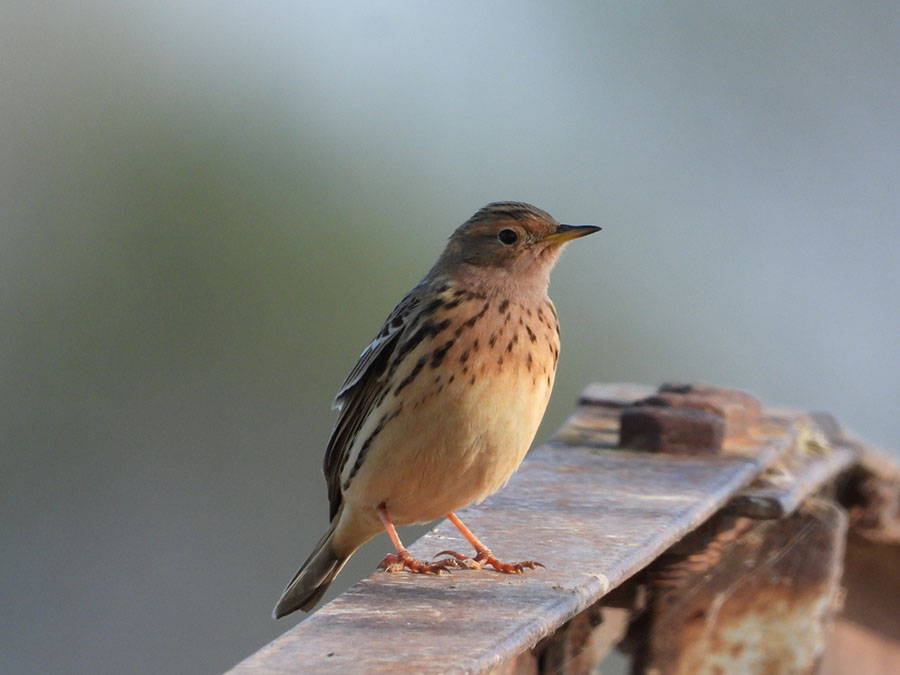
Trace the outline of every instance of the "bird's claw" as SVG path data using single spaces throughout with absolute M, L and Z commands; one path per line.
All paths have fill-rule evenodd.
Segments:
M 536 569 L 537 567 L 546 568 L 543 564 L 537 561 L 530 560 L 508 563 L 500 561 L 492 556 L 484 560 L 482 564 L 489 564 L 497 570 L 504 573 L 522 574 L 526 568 L 531 569 Z
M 451 550 L 440 551 L 435 557 L 446 555 L 453 556 L 440 562 L 439 564 L 457 567 L 465 567 L 469 569 L 483 569 L 487 564 L 499 572 L 521 574 L 527 569 L 546 568 L 541 562 L 530 560 L 508 563 L 499 560 L 487 549 L 478 552 L 474 559 Z
M 481 569 L 481 564 L 469 557 L 451 550 L 445 550 L 436 554 L 434 558 L 444 555 L 452 556 L 439 561 L 438 563 L 447 567 L 475 569 Z
M 445 561 L 440 561 L 432 563 L 427 562 L 416 559 L 407 551 L 404 550 L 397 554 L 389 554 L 379 563 L 378 568 L 386 572 L 392 573 L 406 570 L 412 572 L 426 574 L 435 574 L 437 575 L 450 572 L 446 568 L 451 565 Z

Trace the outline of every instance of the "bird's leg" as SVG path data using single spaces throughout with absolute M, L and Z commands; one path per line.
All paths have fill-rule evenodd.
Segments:
M 446 567 L 455 566 L 456 560 L 431 563 L 415 559 L 403 545 L 390 518 L 385 507 L 381 505 L 376 511 L 386 530 L 396 550 L 396 554 L 388 554 L 377 567 L 388 572 L 395 572 L 405 570 L 420 573 L 440 574 L 446 571 Z
M 453 551 L 443 551 L 437 555 L 449 555 L 453 557 L 438 564 L 451 565 L 454 559 L 458 565 L 474 569 L 481 569 L 486 565 L 490 565 L 499 571 L 507 573 L 516 573 L 521 574 L 525 568 L 534 569 L 539 566 L 544 567 L 541 563 L 530 560 L 508 563 L 498 560 L 492 553 L 453 512 L 448 512 L 447 517 L 460 531 L 477 552 L 475 558 L 470 558 Z

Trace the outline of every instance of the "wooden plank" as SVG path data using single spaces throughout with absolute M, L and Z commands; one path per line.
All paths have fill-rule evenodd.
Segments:
M 575 413 L 552 441 L 530 454 L 506 489 L 459 515 L 502 560 L 537 559 L 547 566 L 517 577 L 489 571 L 460 570 L 441 576 L 375 573 L 234 668 L 235 673 L 352 672 L 486 672 L 527 649 L 650 563 L 687 533 L 698 527 L 759 473 L 793 448 L 798 416 L 787 413 L 767 414 L 739 435 L 727 437 L 720 454 L 699 457 L 652 454 L 615 449 L 619 414 L 630 402 L 646 394 L 647 389 L 623 384 L 589 388 Z M 425 559 L 444 549 L 466 550 L 466 542 L 449 523 L 442 523 L 411 547 L 412 553 Z

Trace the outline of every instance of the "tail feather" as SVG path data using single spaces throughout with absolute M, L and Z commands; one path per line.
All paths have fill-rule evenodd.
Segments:
M 273 618 L 278 619 L 300 609 L 310 611 L 320 599 L 348 559 L 335 554 L 331 546 L 337 518 L 329 529 L 317 544 L 313 552 L 305 562 L 285 589 L 273 611 Z

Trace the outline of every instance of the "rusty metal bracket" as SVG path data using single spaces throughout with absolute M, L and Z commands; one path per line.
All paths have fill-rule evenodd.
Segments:
M 824 655 L 829 627 L 840 604 L 840 581 L 847 521 L 845 512 L 830 501 L 810 499 L 792 515 L 776 521 L 764 522 L 725 518 L 716 523 L 720 531 L 691 551 L 670 552 L 653 564 L 644 575 L 652 589 L 648 607 L 632 630 L 632 640 L 637 640 L 635 671 L 665 675 L 689 675 L 730 672 L 753 673 L 812 673 Z

